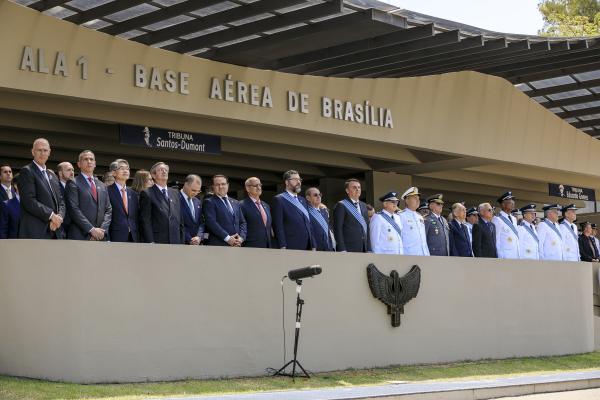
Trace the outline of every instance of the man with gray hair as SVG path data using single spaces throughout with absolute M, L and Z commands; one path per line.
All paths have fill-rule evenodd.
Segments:
M 108 233 L 112 217 L 112 207 L 109 198 L 106 186 L 93 175 L 96 165 L 95 154 L 89 150 L 84 150 L 79 154 L 77 164 L 80 170 L 80 174 L 72 181 L 67 184 L 66 195 L 67 208 L 71 221 L 67 235 L 68 239 L 80 240 L 103 241 L 108 240 Z
M 251 177 L 245 180 L 245 189 L 247 193 L 247 197 L 240 201 L 240 207 L 246 221 L 247 230 L 246 235 L 246 239 L 243 243 L 244 247 L 265 248 L 269 248 L 274 247 L 272 243 L 272 219 L 269 205 L 260 198 L 262 194 L 262 183 L 258 177 Z
M 204 234 L 204 226 L 202 222 L 202 209 L 200 201 L 197 197 L 201 191 L 202 180 L 199 175 L 190 174 L 186 176 L 183 187 L 180 191 L 180 197 L 183 223 L 184 227 L 184 243 L 190 245 L 200 245 Z
M 493 208 L 490 203 L 481 203 L 478 208 L 480 218 L 477 223 L 473 226 L 472 235 L 472 247 L 475 257 L 497 258 L 496 239 L 496 231 L 495 226 L 492 222 L 493 214 Z
M 63 198 L 60 194 L 58 179 L 55 175 L 47 170 L 46 164 L 51 152 L 50 144 L 45 138 L 38 138 L 33 142 L 32 151 L 33 161 L 21 169 L 19 182 L 21 213 L 19 229 L 19 238 L 34 239 L 62 239 L 63 235 L 60 229 L 66 212 L 65 204 Z
M 140 193 L 140 226 L 142 241 L 148 243 L 183 244 L 184 238 L 184 234 L 183 223 L 181 219 L 181 205 L 179 191 L 175 189 L 167 187 L 169 172 L 169 166 L 163 162 L 157 162 L 150 168 L 150 173 L 155 183 L 153 186 L 145 190 Z
M 115 181 L 114 184 L 107 186 L 107 189 L 112 208 L 112 218 L 109 230 L 109 237 L 112 242 L 139 242 L 140 238 L 138 226 L 139 216 L 139 200 L 137 192 L 125 185 L 130 176 L 130 167 L 127 161 L 123 159 L 117 159 L 110 164 L 109 169 Z
M 450 256 L 469 257 L 473 257 L 472 247 L 468 229 L 465 222 L 466 216 L 466 207 L 461 203 L 454 203 L 451 208 L 453 217 L 451 222 L 449 224 L 449 232 Z

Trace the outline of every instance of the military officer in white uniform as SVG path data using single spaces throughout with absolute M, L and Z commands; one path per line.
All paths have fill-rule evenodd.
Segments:
M 430 255 L 427 243 L 424 220 L 422 215 L 416 211 L 419 206 L 420 199 L 417 187 L 411 187 L 402 194 L 401 199 L 405 201 L 406 208 L 400 212 L 400 217 L 402 225 L 402 230 L 403 254 L 408 255 Z
M 492 220 L 496 229 L 496 245 L 498 258 L 511 259 L 519 259 L 519 234 L 517 228 L 517 219 L 512 215 L 512 211 L 514 208 L 514 197 L 510 191 L 505 193 L 497 200 L 502 209 L 497 216 L 494 216 Z
M 544 207 L 545 219 L 539 224 L 537 232 L 539 241 L 540 259 L 543 260 L 563 260 L 563 237 L 558 224 L 558 213 L 561 208 L 559 204 L 552 204 Z
M 402 231 L 402 223 L 399 215 L 395 213 L 399 200 L 396 192 L 390 192 L 379 198 L 383 205 L 383 210 L 373 215 L 369 223 L 371 246 L 372 252 L 378 254 L 403 254 Z
M 529 204 L 520 208 L 523 219 L 521 225 L 518 226 L 519 234 L 519 239 L 520 259 L 532 259 L 539 260 L 539 240 L 536 227 L 533 223 L 536 217 L 536 204 Z
M 563 240 L 563 260 L 568 261 L 580 261 L 580 257 L 578 235 L 578 230 L 574 222 L 576 218 L 576 210 L 579 210 L 573 203 L 562 207 L 563 218 L 564 218 L 560 226 L 560 230 Z

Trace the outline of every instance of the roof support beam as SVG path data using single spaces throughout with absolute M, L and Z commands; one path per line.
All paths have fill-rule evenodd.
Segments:
M 131 0 L 127 1 L 114 1 L 89 9 L 85 11 L 81 11 L 68 17 L 64 18 L 64 20 L 77 24 L 82 24 L 89 21 L 107 16 L 114 13 L 125 10 L 146 2 L 146 0 Z
M 546 108 L 562 107 L 565 106 L 585 103 L 600 100 L 600 95 L 595 93 L 588 95 L 571 97 L 557 100 L 552 100 L 550 98 L 548 102 L 539 103 Z
M 360 53 L 352 54 L 325 61 L 314 63 L 304 68 L 300 71 L 296 70 L 294 72 L 315 74 L 320 75 L 326 75 L 335 74 L 347 70 L 351 67 L 356 69 L 371 66 L 374 60 L 420 51 L 427 48 L 446 45 L 460 42 L 460 33 L 457 29 L 426 38 L 384 47 L 378 49 L 368 50 Z
M 571 124 L 576 128 L 581 129 L 583 128 L 596 126 L 600 126 L 600 119 L 593 119 L 589 120 L 585 120 L 580 122 L 575 122 Z
M 37 1 L 27 6 L 38 11 L 42 12 L 50 9 L 56 6 L 61 6 L 71 0 L 40 0 L 42 1 Z
M 557 116 L 564 119 L 567 118 L 573 118 L 588 115 L 596 114 L 600 113 L 600 106 L 598 107 L 593 107 L 576 110 L 560 112 L 555 114 Z
M 575 82 L 543 88 L 530 90 L 523 92 L 532 97 L 534 97 L 547 95 L 565 92 L 577 90 L 590 88 L 591 87 L 600 86 L 600 78 L 579 82 Z
M 310 20 L 335 14 L 341 13 L 343 6 L 343 0 L 333 0 L 333 1 L 317 5 L 304 8 L 284 14 L 278 15 L 254 22 L 238 26 L 187 40 L 164 47 L 164 49 L 184 53 L 221 43 L 230 41 L 265 31 L 279 28 Z M 257 8 L 262 4 L 268 2 L 270 10 L 284 8 L 284 2 L 298 3 L 298 0 L 266 0 L 256 3 L 251 3 L 241 8 L 252 7 Z M 180 35 L 170 34 L 168 38 Z M 264 4 L 263 11 L 254 15 L 264 12 Z M 210 18 L 209 16 L 202 19 Z

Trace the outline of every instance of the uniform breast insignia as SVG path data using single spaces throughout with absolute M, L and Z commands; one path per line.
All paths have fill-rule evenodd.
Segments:
M 557 242 L 556 244 L 556 241 L 552 241 L 551 244 L 552 246 L 556 246 Z
M 373 296 L 383 302 L 387 307 L 387 313 L 391 315 L 391 323 L 394 328 L 400 326 L 400 317 L 404 312 L 404 305 L 417 296 L 420 287 L 421 275 L 421 269 L 415 264 L 406 275 L 400 277 L 396 270 L 392 270 L 389 277 L 378 270 L 374 264 L 369 264 L 367 268 L 367 277 L 371 292 Z
M 531 250 L 530 249 L 526 249 L 526 253 L 531 253 Z
M 507 236 L 507 240 L 509 243 L 512 242 L 512 237 L 509 236 L 508 238 Z

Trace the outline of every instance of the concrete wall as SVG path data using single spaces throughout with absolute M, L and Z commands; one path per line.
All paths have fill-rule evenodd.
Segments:
M 0 374 L 79 382 L 138 381 L 264 374 L 265 368 L 282 366 L 282 312 L 280 279 L 289 269 L 317 263 L 323 265 L 323 275 L 305 281 L 302 292 L 306 301 L 299 352 L 303 366 L 313 371 L 473 359 L 577 353 L 594 350 L 594 324 L 592 306 L 592 269 L 589 263 L 536 262 L 359 254 L 328 254 L 312 252 L 61 241 L 0 240 Z M 422 268 L 421 293 L 406 306 L 400 328 L 392 328 L 384 305 L 370 295 L 365 268 L 372 261 L 386 274 L 393 269 L 404 275 L 414 263 Z M 295 284 L 284 282 L 288 359 L 293 345 Z

